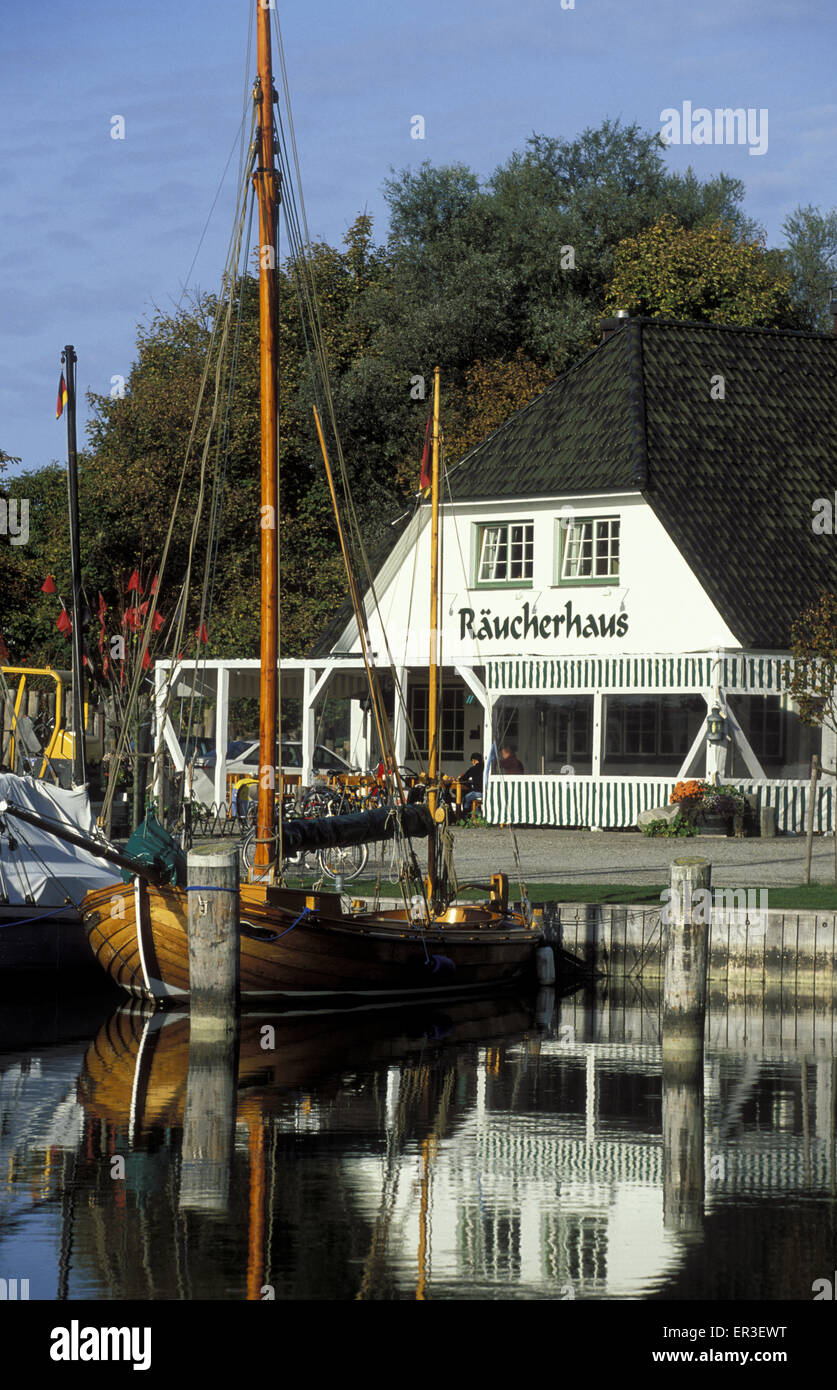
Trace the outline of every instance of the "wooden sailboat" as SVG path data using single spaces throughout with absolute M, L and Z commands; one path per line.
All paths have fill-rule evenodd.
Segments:
M 405 807 L 367 825 L 367 838 L 404 837 L 412 850 L 413 835 L 431 836 L 428 875 L 418 898 L 398 909 L 373 913 L 345 911 L 339 893 L 304 893 L 281 886 L 282 836 L 296 835 L 300 845 L 318 834 L 316 826 L 275 829 L 273 777 L 260 776 L 254 882 L 240 889 L 241 1000 L 342 995 L 402 996 L 504 985 L 532 967 L 541 936 L 521 914 L 509 912 L 506 876 L 496 874 L 487 906 L 454 905 L 440 890 L 436 870 L 438 748 L 436 734 L 438 676 L 436 642 L 438 599 L 435 579 L 439 512 L 439 395 L 437 370 L 435 387 L 432 528 L 434 547 L 430 676 L 430 756 L 428 808 Z M 184 998 L 190 993 L 186 886 L 165 886 L 138 875 L 129 891 L 121 883 L 87 895 L 82 909 L 89 940 L 100 963 L 122 987 L 135 994 L 163 999 Z M 261 441 L 262 520 L 260 736 L 260 765 L 272 771 L 277 766 L 278 569 L 278 468 L 276 422 L 276 333 L 274 256 L 260 256 Z M 273 126 L 273 83 L 270 42 L 270 9 L 257 2 L 258 70 L 255 98 L 259 105 L 258 167 L 254 176 L 258 196 L 261 246 L 275 248 L 278 192 Z M 349 817 L 350 826 L 341 826 L 339 818 L 328 823 L 328 835 L 359 836 L 358 817 Z

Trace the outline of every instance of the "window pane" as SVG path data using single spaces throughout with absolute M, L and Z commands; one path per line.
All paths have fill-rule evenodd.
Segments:
M 531 580 L 533 571 L 533 523 L 515 523 L 481 527 L 479 564 L 477 579 L 479 583 L 498 583 Z
M 589 520 L 573 521 L 564 532 L 561 578 L 565 580 L 592 578 L 602 579 L 619 577 L 619 518 L 602 518 Z

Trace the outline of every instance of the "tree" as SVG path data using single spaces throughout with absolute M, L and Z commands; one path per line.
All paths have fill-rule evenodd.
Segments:
M 607 289 L 605 303 L 610 310 L 626 309 L 635 314 L 743 326 L 799 326 L 790 298 L 790 276 L 781 273 L 775 258 L 767 252 L 762 239 L 741 240 L 730 226 L 722 222 L 691 229 L 678 225 L 672 216 L 666 215 L 645 231 L 620 243 L 616 251 L 613 279 Z
M 521 348 L 512 361 L 495 360 L 475 363 L 467 372 L 465 390 L 450 393 L 450 401 L 445 413 L 444 439 L 446 460 L 449 464 L 459 459 L 463 454 L 486 438 L 512 414 L 546 389 L 552 379 L 552 373 L 526 357 Z
M 788 243 L 785 255 L 791 276 L 791 294 L 803 324 L 807 327 L 820 331 L 831 331 L 832 325 L 829 304 L 832 297 L 832 288 L 837 280 L 837 209 L 824 213 L 810 205 L 796 208 L 785 220 L 782 229 Z
M 784 687 L 797 703 L 800 721 L 810 726 L 828 730 L 837 735 L 837 595 L 830 592 L 823 594 L 801 614 L 791 630 L 791 649 L 794 665 L 787 664 L 784 674 Z M 810 869 L 810 843 L 813 825 L 813 806 L 809 813 L 809 845 L 807 863 Z M 837 777 L 837 768 L 822 766 L 818 770 Z M 835 880 L 837 884 L 837 826 L 835 826 Z

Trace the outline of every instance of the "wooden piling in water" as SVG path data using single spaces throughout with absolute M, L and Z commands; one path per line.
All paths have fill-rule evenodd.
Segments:
M 223 1038 L 232 1032 L 240 1004 L 239 899 L 239 867 L 237 846 L 210 846 L 196 848 L 188 852 L 188 928 L 190 981 L 191 1038 L 206 1041 Z
M 236 846 L 194 848 L 187 855 L 190 988 L 190 1027 L 189 1066 L 183 1130 L 181 1184 L 179 1202 L 181 1209 L 226 1210 L 229 1203 L 230 1179 L 234 1140 L 238 1053 L 238 1021 L 240 1002 L 239 902 L 239 860 Z
M 665 1227 L 685 1235 L 702 1230 L 705 1190 L 703 1057 L 711 909 L 711 863 L 703 859 L 682 859 L 672 862 L 665 942 L 665 957 L 662 1059 L 663 1202 Z
M 708 947 L 711 916 L 711 863 L 705 859 L 684 859 L 672 862 L 670 881 L 671 892 L 666 914 L 663 1027 L 663 1064 L 683 1065 L 688 1072 L 695 1064 L 702 1064 L 707 985 Z

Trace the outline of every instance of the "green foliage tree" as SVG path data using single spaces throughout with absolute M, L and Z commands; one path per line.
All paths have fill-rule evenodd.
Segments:
M 791 276 L 791 294 L 802 322 L 805 326 L 818 331 L 831 331 L 832 321 L 829 309 L 833 288 L 837 279 L 837 208 L 824 213 L 812 206 L 798 207 L 785 219 L 782 229 L 788 243 L 785 255 Z
M 791 629 L 791 650 L 793 661 L 784 668 L 783 686 L 797 703 L 800 721 L 812 727 L 818 727 L 837 735 L 837 594 L 828 591 L 805 609 Z M 837 768 L 821 765 L 819 771 L 837 777 Z M 835 882 L 837 882 L 837 836 L 835 836 Z M 810 866 L 810 827 L 807 865 Z
M 668 214 L 646 230 L 620 243 L 616 250 L 613 277 L 606 291 L 605 304 L 610 309 L 625 309 L 640 315 L 746 326 L 800 326 L 789 296 L 790 278 L 767 253 L 762 239 L 741 240 L 729 224 L 722 223 L 689 229 L 679 225 Z

